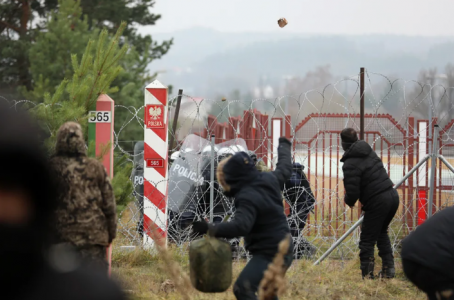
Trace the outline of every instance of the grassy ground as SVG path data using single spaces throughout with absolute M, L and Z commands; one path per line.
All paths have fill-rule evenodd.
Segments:
M 404 278 L 399 261 L 397 261 L 397 278 L 390 280 L 372 280 L 362 281 L 360 275 L 359 264 L 357 260 L 348 261 L 328 260 L 319 266 L 313 267 L 310 261 L 301 260 L 294 263 L 287 274 L 287 292 L 281 299 L 393 299 L 403 299 L 422 300 L 427 298 Z M 185 299 L 169 281 L 174 282 L 178 280 L 173 274 L 183 272 L 188 274 L 188 258 L 175 251 L 170 253 L 170 259 L 163 259 L 159 256 L 153 256 L 142 251 L 128 253 L 114 253 L 113 262 L 113 274 L 123 285 L 132 300 L 147 299 Z M 208 299 L 212 300 L 235 299 L 231 289 L 225 293 L 212 295 L 199 293 L 193 290 L 187 283 L 180 285 L 183 291 L 188 293 L 190 299 Z M 244 265 L 244 262 L 234 262 L 234 278 L 238 275 Z M 380 265 L 377 261 L 376 272 L 380 269 Z

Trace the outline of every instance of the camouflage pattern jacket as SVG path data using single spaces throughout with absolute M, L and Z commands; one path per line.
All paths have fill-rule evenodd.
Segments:
M 103 165 L 95 159 L 87 157 L 85 143 L 80 125 L 73 122 L 67 122 L 60 128 L 57 135 L 56 154 L 51 160 L 52 166 L 56 174 L 57 184 L 59 195 L 59 203 L 56 213 L 56 229 L 59 242 L 68 242 L 77 247 L 95 245 L 108 246 L 116 236 L 117 221 L 116 214 L 116 205 L 111 182 Z

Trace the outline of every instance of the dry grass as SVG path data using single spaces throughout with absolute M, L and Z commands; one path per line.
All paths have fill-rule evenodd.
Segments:
M 264 274 L 263 278 L 259 285 L 258 298 L 261 300 L 272 300 L 276 295 L 281 296 L 285 293 L 286 289 L 286 281 L 284 277 L 286 270 L 284 259 L 284 257 L 288 252 L 290 244 L 291 238 L 290 234 L 288 234 L 287 238 L 280 242 L 278 249 L 279 250 L 272 262 L 268 267 Z
M 399 261 L 396 261 L 397 279 L 388 280 L 362 281 L 360 273 L 358 259 L 346 262 L 335 260 L 329 260 L 316 267 L 312 266 L 312 262 L 303 260 L 295 261 L 286 274 L 287 284 L 287 291 L 280 299 L 367 299 L 402 299 L 422 300 L 427 298 L 421 293 L 408 281 L 404 278 Z M 169 267 L 169 259 L 178 264 L 181 271 L 188 275 L 188 257 L 180 255 L 178 251 L 171 249 L 165 261 L 161 257 L 153 256 L 143 251 L 137 251 L 129 253 L 122 253 L 114 252 L 113 263 L 113 275 L 121 281 L 128 292 L 131 300 L 148 299 L 184 299 L 175 285 L 176 273 Z M 215 295 L 199 293 L 187 286 L 188 299 L 199 299 L 220 300 L 235 299 L 231 288 L 225 293 Z M 234 276 L 236 277 L 244 266 L 244 262 L 234 262 Z M 379 270 L 381 263 L 377 262 L 376 274 Z

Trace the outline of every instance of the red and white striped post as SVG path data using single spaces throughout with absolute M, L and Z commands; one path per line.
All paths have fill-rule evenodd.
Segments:
M 168 158 L 168 115 L 167 88 L 157 80 L 149 84 L 145 89 L 144 148 L 144 231 L 144 247 L 153 247 L 155 241 L 162 246 L 166 246 L 167 226 L 167 212 Z

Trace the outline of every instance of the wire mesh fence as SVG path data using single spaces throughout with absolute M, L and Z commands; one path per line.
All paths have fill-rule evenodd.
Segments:
M 286 187 L 283 192 L 288 221 L 294 232 L 295 249 L 301 257 L 315 259 L 323 253 L 361 217 L 361 205 L 351 209 L 343 203 L 344 190 L 341 158 L 344 152 L 341 146 L 340 133 L 346 127 L 360 128 L 359 101 L 359 75 L 324 87 L 273 99 L 207 99 L 183 95 L 177 126 L 168 130 L 176 142 L 171 146 L 168 185 L 168 196 L 160 200 L 167 211 L 168 242 L 185 251 L 190 241 L 196 238 L 191 232 L 191 222 L 202 218 L 208 220 L 212 210 L 215 222 L 222 222 L 228 215 L 229 221 L 236 219 L 233 199 L 225 197 L 216 181 L 213 185 L 214 191 L 213 206 L 210 205 L 210 164 L 216 165 L 225 154 L 246 151 L 257 156 L 258 162 L 273 170 L 277 161 L 277 140 L 282 135 L 293 141 L 293 159 L 304 167 L 304 172 L 310 185 L 311 193 L 302 187 Z M 454 164 L 454 116 L 452 88 L 408 80 L 394 80 L 382 75 L 368 72 L 366 76 L 365 102 L 366 106 L 364 138 L 378 154 L 393 182 L 398 181 L 426 155 L 432 153 L 434 142 L 439 152 L 449 164 Z M 144 218 L 144 198 L 154 197 L 143 193 L 143 185 L 160 183 L 143 181 L 143 140 L 136 138 L 144 128 L 144 106 L 128 107 L 116 104 L 115 115 L 122 115 L 121 121 L 115 124 L 115 152 L 129 157 L 134 166 L 130 179 L 134 184 L 135 201 L 119 214 L 119 246 L 143 246 L 143 236 L 152 229 Z M 454 175 L 440 158 L 423 164 L 398 190 L 400 197 L 400 208 L 389 229 L 393 250 L 398 251 L 402 239 L 426 218 L 430 190 L 431 164 L 436 163 L 433 194 L 433 213 L 453 204 Z M 358 250 L 359 228 L 330 255 L 336 259 L 351 259 Z M 236 259 L 248 257 L 242 239 L 230 240 Z M 176 97 L 170 99 L 169 125 L 175 114 Z M 434 124 L 440 125 L 440 137 L 434 141 Z M 210 138 L 215 135 L 215 156 L 211 155 Z M 315 202 L 312 207 L 301 205 L 308 202 L 312 194 Z M 16 101 L 11 105 L 22 105 L 25 101 Z

